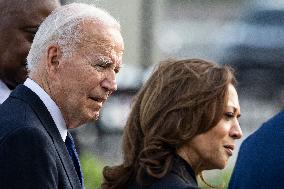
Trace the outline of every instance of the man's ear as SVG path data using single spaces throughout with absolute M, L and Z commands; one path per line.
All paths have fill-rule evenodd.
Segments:
M 50 72 L 56 73 L 57 72 L 60 65 L 61 52 L 59 46 L 57 45 L 50 45 L 49 47 L 48 45 L 46 58 L 47 66 L 47 71 Z

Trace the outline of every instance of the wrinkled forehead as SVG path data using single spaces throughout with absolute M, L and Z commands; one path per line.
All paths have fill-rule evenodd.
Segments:
M 79 23 L 78 27 L 81 37 L 80 37 L 82 41 L 80 46 L 83 50 L 87 51 L 91 50 L 96 52 L 99 53 L 111 53 L 122 54 L 124 49 L 124 45 L 122 37 L 120 32 L 120 28 L 114 25 L 107 25 L 100 23 L 95 22 L 90 20 L 86 20 Z

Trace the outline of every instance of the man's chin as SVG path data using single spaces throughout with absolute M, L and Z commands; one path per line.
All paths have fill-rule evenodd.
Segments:
M 99 119 L 99 110 L 97 113 L 96 111 L 92 117 L 92 121 L 95 121 Z
M 99 119 L 99 111 L 94 111 L 96 112 L 92 112 L 88 114 L 87 114 L 84 120 L 84 123 L 88 123 L 93 122 Z

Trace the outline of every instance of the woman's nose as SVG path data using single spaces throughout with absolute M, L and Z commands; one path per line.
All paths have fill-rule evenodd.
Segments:
M 240 139 L 243 135 L 240 125 L 237 119 L 236 121 L 232 127 L 230 132 L 230 136 L 235 139 Z

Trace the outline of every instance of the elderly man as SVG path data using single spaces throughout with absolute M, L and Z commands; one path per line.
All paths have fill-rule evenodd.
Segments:
M 23 83 L 25 80 L 27 75 L 26 64 L 26 58 L 30 49 L 31 44 L 33 40 L 35 34 L 40 24 L 46 16 L 47 17 L 56 7 L 60 6 L 59 0 L 31 0 L 27 1 L 21 0 L 0 0 L 0 46 L 0 104 L 2 104 L 4 100 L 6 100 L 13 89 L 19 84 Z
M 84 188 L 83 179 L 78 158 L 71 135 L 67 130 L 98 118 L 100 109 L 111 93 L 116 90 L 116 75 L 120 68 L 124 47 L 118 22 L 107 13 L 90 5 L 75 3 L 58 8 L 43 22 L 35 36 L 28 58 L 29 78 L 14 90 L 9 97 L 0 107 L 0 188 L 53 188 Z

